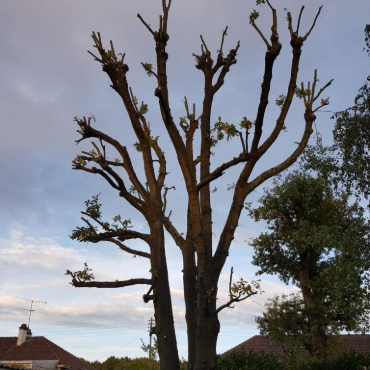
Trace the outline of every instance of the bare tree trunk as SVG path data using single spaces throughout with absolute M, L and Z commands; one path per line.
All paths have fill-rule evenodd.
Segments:
M 188 369 L 193 370 L 196 362 L 196 332 L 197 328 L 196 303 L 197 296 L 196 295 L 196 288 L 197 284 L 195 260 L 194 251 L 190 250 L 183 253 L 184 262 L 183 277 L 184 289 L 184 293 L 186 312 L 187 333 L 188 345 Z M 188 247 L 194 248 L 193 245 Z
M 195 370 L 212 370 L 216 368 L 216 348 L 218 336 L 220 329 L 220 325 L 216 309 L 217 284 L 213 282 L 207 284 L 207 281 L 198 275 L 197 304 L 197 313 L 196 311 L 197 324 L 196 362 Z
M 153 278 L 155 279 L 153 290 L 153 296 L 155 315 L 155 333 L 157 337 L 159 358 L 160 358 L 160 370 L 179 370 L 179 360 L 175 330 L 170 289 L 165 251 L 165 244 L 163 226 L 161 222 L 155 222 L 154 226 L 151 230 L 154 241 L 151 250 L 152 255 L 151 264 Z M 161 213 L 159 213 L 157 220 L 161 220 Z

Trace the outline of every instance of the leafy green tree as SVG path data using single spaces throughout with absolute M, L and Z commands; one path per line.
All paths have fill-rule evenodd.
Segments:
M 250 16 L 250 22 L 265 46 L 264 67 L 260 96 L 254 121 L 244 117 L 236 124 L 220 119 L 212 125 L 212 111 L 215 96 L 222 87 L 231 68 L 236 64 L 240 42 L 227 53 L 224 49 L 227 28 L 222 32 L 220 46 L 216 53 L 212 53 L 201 35 L 201 53 L 194 54 L 195 66 L 204 77 L 203 100 L 199 115 L 196 114 L 196 105 L 189 106 L 187 98 L 183 99 L 185 115 L 177 120 L 172 116 L 167 70 L 169 33 L 168 29 L 171 0 L 162 0 L 162 11 L 158 29 L 153 29 L 138 13 L 138 17 L 154 39 L 156 63 L 142 63 L 145 73 L 153 80 L 153 92 L 158 99 L 163 129 L 169 135 L 172 149 L 175 153 L 185 184 L 188 208 L 184 216 L 186 232 L 180 233 L 172 221 L 167 200 L 168 191 L 174 187 L 168 185 L 166 155 L 146 116 L 149 106 L 135 96 L 128 80 L 129 67 L 125 62 L 125 54 L 115 52 L 112 40 L 105 49 L 100 33 L 92 33 L 96 54 L 90 53 L 110 79 L 111 86 L 117 93 L 128 115 L 128 125 L 137 137 L 136 149 L 141 155 L 142 163 L 134 166 L 129 151 L 124 143 L 95 127 L 94 118 L 75 118 L 81 138 L 76 141 L 92 140 L 92 151 L 83 151 L 73 159 L 73 169 L 101 176 L 121 198 L 140 213 L 147 225 L 147 232 L 134 231 L 129 217 L 118 215 L 111 221 L 104 221 L 98 197 L 88 201 L 82 218 L 84 225 L 73 230 L 71 238 L 83 242 L 106 242 L 114 244 L 126 253 L 148 259 L 150 264 L 150 275 L 142 278 L 105 282 L 96 281 L 88 266 L 77 272 L 68 271 L 74 287 L 117 288 L 135 285 L 149 285 L 148 292 L 143 295 L 144 303 L 153 302 L 160 364 L 162 370 L 179 370 L 179 361 L 170 290 L 165 243 L 165 230 L 170 234 L 181 251 L 188 341 L 188 360 L 190 369 L 209 370 L 216 367 L 216 347 L 220 326 L 218 315 L 220 311 L 258 292 L 243 280 L 233 284 L 230 277 L 230 300 L 224 303 L 217 300 L 219 279 L 230 249 L 246 199 L 257 187 L 293 164 L 304 150 L 313 131 L 312 127 L 316 117 L 315 112 L 329 101 L 318 100 L 331 81 L 320 88 L 316 69 L 313 74 L 313 81 L 297 85 L 303 45 L 313 30 L 321 11 L 321 6 L 307 31 L 302 32 L 301 22 L 304 6 L 293 25 L 292 14 L 287 10 L 287 20 L 292 58 L 285 91 L 276 101 L 280 108 L 270 132 L 265 126 L 267 104 L 275 99 L 270 94 L 274 65 L 282 47 L 279 36 L 277 11 L 268 0 L 257 0 L 258 5 L 265 4 L 272 16 L 272 26 L 267 37 L 258 26 L 259 13 L 255 10 Z M 258 165 L 285 129 L 286 120 L 295 95 L 303 101 L 302 136 L 297 145 L 293 144 L 285 160 L 267 169 Z M 213 239 L 211 184 L 238 164 L 240 170 L 232 187 L 233 199 L 216 245 Z M 238 154 L 214 166 L 210 163 L 216 144 L 222 139 L 240 141 Z M 130 248 L 126 242 L 137 239 L 145 242 L 148 247 L 146 251 Z M 108 157 L 108 153 L 117 152 L 115 159 Z M 199 149 L 194 147 L 194 143 L 200 143 Z
M 255 238 L 251 243 L 255 251 L 253 263 L 259 267 L 258 273 L 276 274 L 283 282 L 295 284 L 301 291 L 302 298 L 296 295 L 272 299 L 267 306 L 267 312 L 257 321 L 263 333 L 268 334 L 280 341 L 293 337 L 308 349 L 313 356 L 326 348 L 328 335 L 339 330 L 356 331 L 364 331 L 369 328 L 370 300 L 370 228 L 368 220 L 364 216 L 364 210 L 356 204 L 349 205 L 348 194 L 334 195 L 331 185 L 322 177 L 313 177 L 297 171 L 290 174 L 283 180 L 275 183 L 273 189 L 267 190 L 260 200 L 261 206 L 251 211 L 251 215 L 258 221 L 266 221 L 268 231 Z

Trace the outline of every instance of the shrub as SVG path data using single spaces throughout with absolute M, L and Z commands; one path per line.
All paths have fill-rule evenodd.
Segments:
M 257 354 L 253 352 L 248 353 L 243 350 L 237 352 L 233 352 L 218 361 L 218 370 L 292 370 L 292 364 L 288 361 L 282 361 L 273 355 Z M 294 368 L 297 370 L 370 370 L 370 355 L 362 355 L 352 351 L 348 352 L 344 352 L 334 359 L 326 359 L 296 362 Z

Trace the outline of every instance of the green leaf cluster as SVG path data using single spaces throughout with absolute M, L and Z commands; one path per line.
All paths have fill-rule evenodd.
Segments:
M 92 199 L 90 200 L 85 201 L 86 210 L 85 211 L 90 217 L 101 220 L 101 212 L 100 207 L 101 209 L 102 204 L 99 203 L 99 196 L 100 194 L 95 195 L 97 196 L 92 196 Z
M 312 93 L 310 89 L 304 89 L 296 87 L 295 91 L 295 95 L 300 99 L 303 99 L 303 97 L 307 97 L 311 95 L 311 93 Z
M 255 10 L 252 11 L 254 12 L 251 12 L 249 19 L 250 17 L 250 23 L 253 23 L 257 18 L 258 20 L 259 15 L 259 14 L 260 13 Z
M 148 105 L 143 102 L 142 102 L 139 109 L 139 113 L 142 115 L 145 115 L 148 111 Z
M 94 235 L 94 234 L 93 230 L 89 227 L 76 227 L 76 229 L 72 230 L 70 237 L 72 240 L 76 240 L 80 242 L 84 242 L 88 241 L 90 237 Z M 97 228 L 94 228 L 95 231 L 97 231 Z
M 142 63 L 142 65 L 144 69 L 149 77 L 153 75 L 153 65 L 150 63 Z
M 240 127 L 244 129 L 251 129 L 254 124 L 253 122 L 247 119 L 247 117 L 243 117 L 243 118 L 240 124 Z
M 122 229 L 126 230 L 131 227 L 131 219 L 127 219 L 123 220 L 122 219 L 121 215 L 118 215 L 113 218 L 113 222 L 112 226 L 117 230 L 118 229 L 124 228 Z
M 70 275 L 74 278 L 80 281 L 85 282 L 91 281 L 95 279 L 93 272 L 92 274 L 92 269 L 89 268 L 87 264 L 88 263 L 84 263 L 84 269 L 80 271 L 74 272 L 69 271 L 71 270 L 67 270 L 65 275 Z
M 149 142 L 151 147 L 153 147 L 154 144 L 156 144 L 159 138 L 159 136 L 153 137 L 154 136 L 149 136 Z M 138 142 L 137 142 L 133 144 L 135 148 L 138 152 L 142 152 L 142 147 L 140 143 Z
M 284 94 L 280 94 L 276 100 L 276 102 L 275 100 L 277 106 L 281 108 L 282 108 L 283 105 L 286 99 L 286 96 Z
M 218 117 L 218 120 L 214 125 L 212 132 L 216 133 L 216 134 L 217 141 L 223 140 L 226 134 L 227 141 L 231 139 L 230 138 L 237 136 L 240 132 L 236 127 L 234 124 L 230 124 L 227 122 L 223 122 L 221 118 L 222 117 Z
M 81 155 L 77 155 L 73 161 L 72 162 L 72 163 L 82 166 L 86 166 L 86 161 Z

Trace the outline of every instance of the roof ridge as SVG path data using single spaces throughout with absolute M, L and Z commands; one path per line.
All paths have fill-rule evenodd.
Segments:
M 49 343 L 51 343 L 55 344 L 46 338 L 47 337 L 41 336 L 42 340 L 43 339 L 47 346 L 56 357 L 56 358 L 60 363 L 61 361 L 61 357 L 57 354 Z

